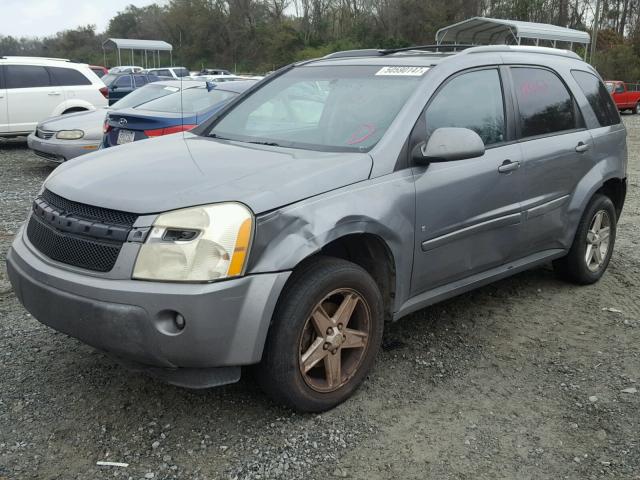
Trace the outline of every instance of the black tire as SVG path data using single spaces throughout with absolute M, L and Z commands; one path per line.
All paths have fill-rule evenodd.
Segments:
M 356 264 L 340 259 L 329 257 L 318 257 L 294 271 L 278 302 L 270 328 L 261 363 L 254 370 L 256 380 L 264 391 L 277 402 L 302 412 L 321 412 L 334 407 L 349 398 L 363 381 L 371 368 L 381 344 L 384 320 L 382 295 L 375 281 L 366 271 Z M 362 303 L 358 308 L 367 309 L 371 321 L 367 323 L 369 331 L 367 346 L 363 348 L 352 374 L 345 379 L 346 383 L 334 391 L 322 392 L 311 387 L 301 370 L 301 358 L 303 335 L 308 327 L 307 323 L 318 304 L 338 289 L 349 289 L 358 294 Z M 338 354 L 342 359 L 343 351 L 339 348 Z
M 640 112 L 640 102 L 639 102 L 631 109 L 631 113 L 634 114 L 639 114 Z
M 615 245 L 617 218 L 615 208 L 609 197 L 597 193 L 590 201 L 585 210 L 578 226 L 573 243 L 567 255 L 553 263 L 555 272 L 563 279 L 581 285 L 593 284 L 599 280 L 607 269 Z M 589 232 L 596 215 L 602 211 L 606 212 L 609 222 L 609 241 L 606 254 L 602 256 L 602 260 L 596 270 L 590 269 L 586 259 Z

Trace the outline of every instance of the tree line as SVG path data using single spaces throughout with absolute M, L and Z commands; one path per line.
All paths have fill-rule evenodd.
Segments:
M 102 42 L 109 37 L 165 40 L 173 45 L 173 63 L 195 70 L 204 66 L 226 68 L 238 72 L 263 73 L 293 61 L 316 57 L 338 50 L 362 48 L 388 48 L 433 43 L 438 28 L 475 16 L 483 16 L 554 24 L 592 32 L 596 0 L 168 0 L 162 3 L 141 7 L 130 6 L 110 19 L 106 32 L 97 32 L 95 26 L 89 25 L 60 32 L 53 36 L 20 38 L 0 35 L 0 55 L 31 55 L 66 58 L 96 64 L 103 64 Z M 640 82 L 640 0 L 602 0 L 597 50 L 592 62 L 604 77 Z M 115 56 L 107 58 L 108 66 L 114 66 Z

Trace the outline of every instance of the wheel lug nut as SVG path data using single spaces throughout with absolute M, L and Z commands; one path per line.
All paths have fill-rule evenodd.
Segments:
M 327 335 L 332 335 L 333 333 L 333 328 L 331 327 L 329 327 L 326 332 Z
M 325 342 L 323 346 L 324 351 L 325 350 L 328 350 L 330 348 L 331 344 L 327 342 Z
M 343 324 L 338 324 L 338 329 L 341 331 L 343 328 Z

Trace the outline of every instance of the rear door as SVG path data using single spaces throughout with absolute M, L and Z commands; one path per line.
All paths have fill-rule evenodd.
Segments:
M 521 143 L 524 157 L 523 172 L 522 206 L 525 217 L 525 241 L 522 245 L 522 256 L 553 249 L 566 248 L 564 236 L 568 222 L 568 209 L 571 197 L 578 183 L 593 166 L 594 143 L 591 134 L 586 128 L 583 117 L 571 92 L 557 73 L 545 67 L 515 66 L 510 68 L 516 105 L 516 131 Z
M 61 88 L 67 100 L 77 98 L 88 99 L 86 93 L 89 90 L 95 90 L 90 80 L 78 70 L 62 67 L 47 67 L 48 70 L 52 79 L 52 83 Z
M 416 213 L 414 267 L 412 277 L 412 294 L 418 294 L 507 263 L 514 258 L 521 232 L 520 190 L 522 182 L 520 164 L 522 154 L 519 143 L 513 141 L 508 119 L 512 117 L 511 105 L 503 84 L 499 68 L 495 67 L 461 73 L 446 82 L 434 96 L 426 109 L 421 127 L 419 122 L 415 129 L 426 128 L 427 137 L 436 129 L 442 127 L 463 127 L 476 131 L 484 141 L 486 150 L 483 157 L 452 161 L 432 163 L 426 167 L 419 166 L 413 167 L 416 189 Z
M 5 66 L 5 79 L 8 105 L 7 106 L 9 126 L 9 132 L 30 132 L 34 130 L 38 122 L 52 115 L 54 111 L 64 100 L 64 93 L 60 87 L 53 85 L 46 67 L 38 65 L 10 64 Z
M 109 88 L 109 105 L 110 105 L 121 99 L 133 90 L 132 75 L 123 75 L 114 80 L 114 81 Z
M 4 81 L 4 67 L 0 64 L 0 134 L 7 133 L 9 132 L 8 111 L 8 103 L 7 94 Z

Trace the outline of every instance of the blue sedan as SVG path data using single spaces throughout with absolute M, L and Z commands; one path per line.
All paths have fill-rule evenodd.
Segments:
M 105 121 L 102 148 L 106 148 L 131 142 L 189 130 L 210 118 L 227 103 L 235 97 L 256 83 L 255 79 L 214 84 L 185 80 L 181 96 L 179 91 L 132 108 L 118 110 L 109 113 Z M 186 86 L 187 81 L 192 85 Z

